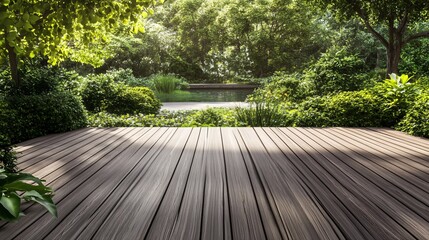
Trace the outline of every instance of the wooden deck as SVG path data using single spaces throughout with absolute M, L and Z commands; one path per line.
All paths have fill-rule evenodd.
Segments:
M 410 136 L 389 129 L 319 128 L 112 128 L 106 129 L 90 128 L 31 140 L 19 145 L 17 149 L 22 152 L 19 159 L 19 168 L 46 180 L 56 193 L 54 200 L 58 205 L 59 217 L 55 220 L 41 206 L 25 204 L 25 217 L 17 223 L 0 223 L 0 239 L 132 239 L 331 239 L 429 239 L 429 140 Z

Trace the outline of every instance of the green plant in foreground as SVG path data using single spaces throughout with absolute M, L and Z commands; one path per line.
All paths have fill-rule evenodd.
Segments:
M 41 180 L 28 173 L 9 173 L 4 169 L 0 169 L 0 220 L 11 221 L 17 220 L 24 215 L 21 211 L 21 200 L 28 201 L 32 201 L 38 203 L 46 208 L 53 216 L 57 217 L 57 210 L 55 205 L 52 200 L 53 193 L 51 188 L 45 186 Z M 32 184 L 28 182 L 28 181 L 35 182 Z
M 6 136 L 0 135 L 0 220 L 9 221 L 17 220 L 24 215 L 21 210 L 21 201 L 32 201 L 38 203 L 46 208 L 52 215 L 57 216 L 57 210 L 55 205 L 52 200 L 53 193 L 51 188 L 45 186 L 42 180 L 28 173 L 17 172 L 16 163 L 16 154 L 8 143 Z

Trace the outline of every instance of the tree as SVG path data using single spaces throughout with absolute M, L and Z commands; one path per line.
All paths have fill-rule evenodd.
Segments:
M 16 86 L 20 84 L 18 73 L 19 57 L 28 57 L 32 58 L 39 54 L 48 58 L 50 63 L 54 65 L 68 57 L 72 57 L 82 62 L 95 63 L 102 51 L 84 51 L 89 46 L 95 46 L 109 42 L 109 33 L 119 31 L 136 33 L 145 31 L 141 21 L 154 11 L 150 7 L 163 0 L 125 0 L 121 1 L 103 0 L 77 0 L 73 1 L 61 0 L 0 0 L 0 48 L 6 50 L 1 53 L 8 60 L 12 76 Z
M 387 74 L 394 73 L 398 73 L 398 66 L 400 61 L 401 51 L 405 45 L 414 40 L 426 37 L 429 37 L 429 29 L 416 32 L 412 31 L 413 25 L 425 21 L 429 21 L 429 2 L 426 0 L 352 0 L 318 0 L 310 2 L 315 2 L 324 9 L 330 9 L 341 20 L 356 18 L 360 19 L 368 31 L 386 48 L 387 58 Z M 386 31 L 378 30 L 380 29 L 387 29 Z

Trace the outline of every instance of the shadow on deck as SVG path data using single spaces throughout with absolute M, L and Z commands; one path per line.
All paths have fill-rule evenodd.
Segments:
M 55 220 L 39 205 L 25 204 L 25 216 L 17 223 L 0 223 L 0 239 L 371 239 L 429 239 L 429 140 L 413 137 L 388 129 L 348 128 L 89 128 L 67 133 L 48 136 L 24 142 L 18 146 L 20 169 L 45 179 L 56 192 L 54 199 L 58 206 L 59 217 Z

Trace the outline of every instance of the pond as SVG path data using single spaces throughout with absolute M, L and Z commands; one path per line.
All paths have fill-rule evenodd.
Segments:
M 253 91 L 253 89 L 191 89 L 187 90 L 177 90 L 172 93 L 168 94 L 164 93 L 157 93 L 157 95 L 162 102 L 242 102 L 246 99 L 247 95 L 251 94 Z

